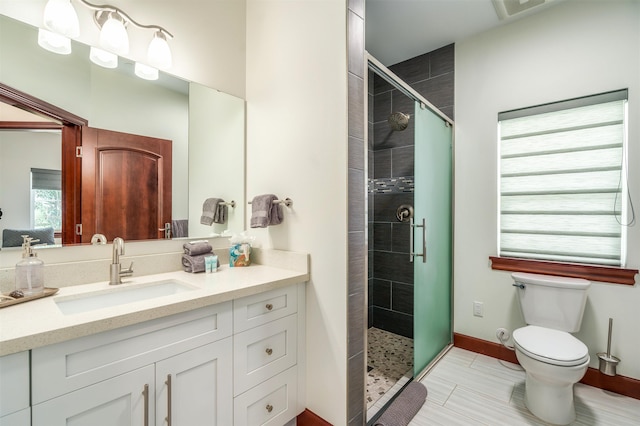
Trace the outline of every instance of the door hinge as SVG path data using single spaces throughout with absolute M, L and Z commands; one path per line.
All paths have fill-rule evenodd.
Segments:
M 82 158 L 83 151 L 82 146 L 77 146 L 76 149 L 76 157 L 78 158 Z
M 82 236 L 82 224 L 76 224 L 75 227 L 76 235 Z

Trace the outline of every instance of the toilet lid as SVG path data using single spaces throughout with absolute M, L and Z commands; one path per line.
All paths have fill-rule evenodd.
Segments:
M 517 347 L 527 355 L 540 361 L 555 365 L 566 366 L 572 366 L 579 365 L 589 360 L 588 349 L 585 344 L 567 332 L 535 326 L 527 326 L 513 331 L 513 339 Z

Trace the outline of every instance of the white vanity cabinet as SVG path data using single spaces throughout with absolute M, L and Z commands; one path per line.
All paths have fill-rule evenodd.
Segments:
M 32 350 L 32 426 L 54 426 L 71 424 L 109 426 L 135 425 L 232 424 L 232 414 L 228 408 L 232 403 L 232 396 L 229 390 L 232 384 L 232 330 L 231 301 L 187 312 Z
M 234 426 L 283 425 L 298 415 L 298 374 L 297 370 L 298 350 L 298 329 L 301 324 L 298 315 L 298 287 L 294 285 L 239 299 L 234 302 Z
M 31 350 L 31 405 L 29 409 L 29 352 L 17 354 L 13 362 L 23 365 L 21 377 L 15 379 L 25 387 L 23 391 L 17 386 L 8 390 L 12 399 L 22 394 L 20 401 L 11 403 L 11 408 L 6 411 L 4 369 L 0 404 L 2 416 L 14 416 L 22 409 L 28 417 L 10 422 L 1 416 L 0 426 L 61 426 L 65 425 L 118 426 L 194 426 L 198 425 L 251 426 L 266 425 L 281 426 L 293 420 L 303 410 L 304 398 L 298 366 L 304 350 L 304 284 L 300 283 L 161 318 L 153 319 Z
M 29 351 L 25 351 L 0 357 L 0 426 L 22 426 L 30 424 L 29 393 L 30 389 L 29 368 Z

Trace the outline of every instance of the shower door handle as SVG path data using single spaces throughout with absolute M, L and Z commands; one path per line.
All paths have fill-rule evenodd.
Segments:
M 422 225 L 415 225 L 413 218 L 410 218 L 410 239 L 409 243 L 410 247 L 410 262 L 413 262 L 415 257 L 422 257 L 423 263 L 426 263 L 426 231 L 425 218 L 422 219 Z M 414 248 L 414 232 L 415 228 L 422 228 L 422 253 L 415 253 Z

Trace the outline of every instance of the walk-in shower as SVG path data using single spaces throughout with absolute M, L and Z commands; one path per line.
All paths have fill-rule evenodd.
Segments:
M 369 126 L 368 175 L 369 294 L 367 348 L 367 418 L 369 422 L 403 385 L 419 375 L 452 342 L 451 323 L 452 166 L 452 121 L 406 83 L 373 58 L 369 56 Z

